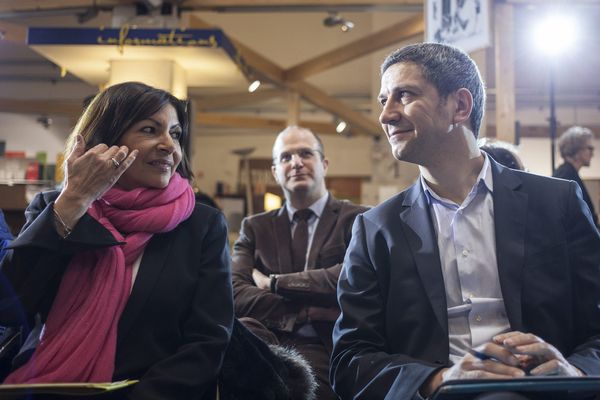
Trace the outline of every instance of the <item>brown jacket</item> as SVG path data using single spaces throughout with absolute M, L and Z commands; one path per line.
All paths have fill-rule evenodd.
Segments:
M 274 331 L 292 332 L 295 325 L 308 318 L 326 344 L 330 344 L 332 327 L 339 314 L 336 296 L 337 282 L 346 249 L 350 241 L 352 224 L 356 215 L 367 210 L 366 207 L 355 205 L 347 201 L 340 201 L 330 196 L 319 221 L 313 239 L 305 271 L 294 271 L 292 267 L 291 250 L 291 230 L 290 223 L 285 207 L 245 218 L 242 224 L 239 239 L 234 243 L 232 270 L 235 308 L 237 317 L 250 317 L 255 318 Z M 274 294 L 256 287 L 252 278 L 253 267 L 265 274 L 279 274 Z

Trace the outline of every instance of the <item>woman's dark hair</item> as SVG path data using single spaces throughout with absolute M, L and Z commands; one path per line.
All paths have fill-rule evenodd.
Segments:
M 137 82 L 127 82 L 111 86 L 95 96 L 87 106 L 77 123 L 67 142 L 67 154 L 69 154 L 75 142 L 75 137 L 80 133 L 83 137 L 87 150 L 101 143 L 112 146 L 118 143 L 122 135 L 136 123 L 150 117 L 161 110 L 167 104 L 174 106 L 182 131 L 179 142 L 182 150 L 182 159 L 177 169 L 181 176 L 189 180 L 193 179 L 193 175 L 189 160 L 189 129 L 190 123 L 187 108 L 187 101 L 180 100 L 166 91 Z

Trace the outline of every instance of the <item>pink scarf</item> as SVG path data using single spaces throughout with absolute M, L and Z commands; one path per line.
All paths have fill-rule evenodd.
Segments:
M 195 203 L 193 191 L 188 182 L 176 172 L 165 189 L 152 189 L 142 188 L 126 191 L 114 187 L 93 204 L 87 212 L 110 231 L 117 240 L 127 243 L 99 250 L 79 253 L 73 257 L 64 274 L 57 294 L 48 317 L 42 339 L 33 356 L 26 364 L 9 375 L 4 383 L 93 382 L 108 382 L 112 380 L 115 359 L 118 322 L 130 294 L 133 265 L 154 233 L 170 231 L 191 215 Z

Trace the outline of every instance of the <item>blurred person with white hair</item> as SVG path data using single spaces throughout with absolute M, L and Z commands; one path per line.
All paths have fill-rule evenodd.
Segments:
M 594 135 L 589 128 L 578 126 L 573 126 L 562 134 L 558 140 L 558 144 L 561 156 L 565 162 L 557 168 L 553 175 L 554 177 L 576 181 L 582 190 L 584 200 L 587 204 L 589 208 L 596 226 L 600 226 L 594 205 L 587 190 L 580 177 L 578 172 L 583 167 L 589 167 L 594 153 L 594 146 L 592 140 Z

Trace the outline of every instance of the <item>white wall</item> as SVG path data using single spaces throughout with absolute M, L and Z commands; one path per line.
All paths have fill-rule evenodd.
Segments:
M 245 134 L 211 135 L 197 136 L 194 141 L 193 167 L 196 178 L 196 185 L 203 191 L 209 194 L 215 194 L 216 181 L 222 181 L 228 184 L 233 191 L 236 187 L 240 157 L 232 153 L 232 150 L 254 146 L 255 150 L 248 158 L 271 158 L 272 146 L 278 132 L 266 132 L 262 131 L 252 130 Z M 321 138 L 323 142 L 326 156 L 330 161 L 328 173 L 329 176 L 359 176 L 370 177 L 372 172 L 371 156 L 372 140 L 366 137 L 347 138 L 322 134 Z
M 544 175 L 551 175 L 551 165 L 550 140 L 546 138 L 523 138 L 519 147 L 519 154 L 528 170 L 534 173 Z M 582 168 L 579 172 L 582 179 L 600 179 L 600 155 L 600 140 L 596 139 L 593 142 L 594 147 L 599 150 L 596 154 L 596 157 L 592 159 L 591 166 Z M 557 168 L 563 161 L 557 149 L 556 148 L 555 162 Z
M 203 131 L 194 141 L 193 167 L 197 177 L 197 185 L 204 191 L 211 194 L 215 191 L 216 181 L 224 181 L 234 189 L 237 180 L 239 157 L 230 152 L 234 149 L 245 147 L 257 148 L 250 158 L 270 158 L 272 145 L 277 133 L 254 130 L 246 134 L 234 134 L 221 135 L 214 133 L 205 136 Z M 72 128 L 74 121 L 68 118 L 53 118 L 53 123 L 47 130 L 36 121 L 38 114 L 25 114 L 0 113 L 0 141 L 6 141 L 6 151 L 26 151 L 27 157 L 33 157 L 37 151 L 46 151 L 48 155 L 48 162 L 53 163 L 59 153 L 63 151 L 65 141 Z M 363 176 L 368 177 L 375 172 L 373 168 L 373 144 L 371 139 L 366 137 L 346 138 L 326 135 L 322 137 L 327 156 L 330 160 L 329 176 Z M 549 140 L 544 138 L 523 138 L 519 147 L 520 154 L 527 168 L 532 172 L 544 175 L 550 175 L 550 147 Z M 580 173 L 583 179 L 593 180 L 600 179 L 600 155 L 592 160 L 591 167 L 581 169 Z M 399 168 L 401 187 L 413 179 L 414 171 L 404 168 Z M 390 169 L 393 162 L 391 152 L 387 151 L 387 142 L 383 140 L 380 158 L 390 158 L 385 169 Z M 600 150 L 600 140 L 595 139 L 594 146 Z M 563 162 L 557 152 L 556 159 L 557 165 Z M 588 122 L 600 126 L 600 121 L 590 121 Z M 388 185 L 392 179 L 383 179 Z M 407 174 L 412 176 L 403 177 Z
M 73 121 L 69 118 L 52 117 L 53 124 L 47 129 L 35 120 L 40 116 L 39 115 L 29 114 L 0 113 L 0 141 L 6 141 L 6 151 L 25 151 L 27 157 L 33 157 L 38 151 L 46 151 L 48 163 L 54 163 L 57 155 L 63 151 L 66 139 L 73 127 Z

